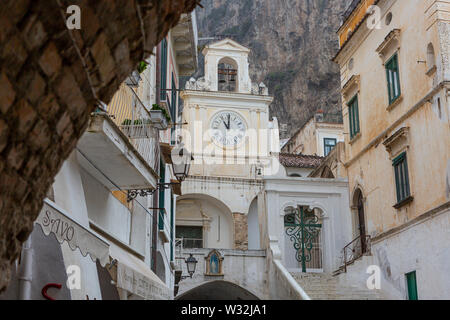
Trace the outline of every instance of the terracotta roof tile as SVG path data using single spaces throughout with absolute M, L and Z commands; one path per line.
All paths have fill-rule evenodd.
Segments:
M 318 168 L 324 159 L 323 157 L 308 155 L 298 154 L 297 156 L 296 154 L 280 153 L 279 156 L 279 160 L 281 164 L 285 167 L 298 168 Z

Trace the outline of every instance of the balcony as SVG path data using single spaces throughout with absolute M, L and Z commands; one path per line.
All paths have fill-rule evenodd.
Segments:
M 122 84 L 119 90 L 115 95 L 110 103 L 107 107 L 107 112 L 113 121 L 128 138 L 133 146 L 146 161 L 152 169 L 156 171 L 159 161 L 159 144 L 158 129 L 153 125 L 148 107 L 144 106 L 134 90 L 134 89 L 124 84 Z
M 152 126 L 149 113 L 132 88 L 123 83 L 119 90 L 114 96 L 110 104 L 103 110 L 98 109 L 91 116 L 88 129 L 78 143 L 78 159 L 82 167 L 111 190 L 150 189 L 156 188 L 158 176 L 156 172 L 159 161 L 159 151 L 158 130 Z

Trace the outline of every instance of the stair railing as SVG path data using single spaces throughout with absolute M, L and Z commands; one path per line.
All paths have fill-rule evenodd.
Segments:
M 363 236 L 359 236 L 348 244 L 343 248 L 343 262 L 344 272 L 347 272 L 347 266 L 364 255 L 365 254 L 370 254 L 371 246 L 371 238 L 368 234 Z

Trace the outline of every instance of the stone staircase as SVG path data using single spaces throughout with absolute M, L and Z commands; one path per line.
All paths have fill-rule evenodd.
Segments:
M 382 298 L 379 292 L 365 288 L 356 287 L 350 284 L 346 284 L 340 283 L 339 278 L 329 274 L 315 273 L 291 273 L 294 278 L 308 295 L 309 295 L 312 300 L 378 300 Z

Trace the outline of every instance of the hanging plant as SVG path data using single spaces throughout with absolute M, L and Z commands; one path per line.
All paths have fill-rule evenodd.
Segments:
M 157 104 L 153 104 L 151 110 L 157 110 L 162 111 L 162 112 L 166 119 L 168 123 L 170 122 L 171 118 L 166 109 L 162 107 Z
M 144 72 L 148 66 L 148 65 L 145 61 L 141 61 L 139 64 L 137 69 L 140 74 Z

